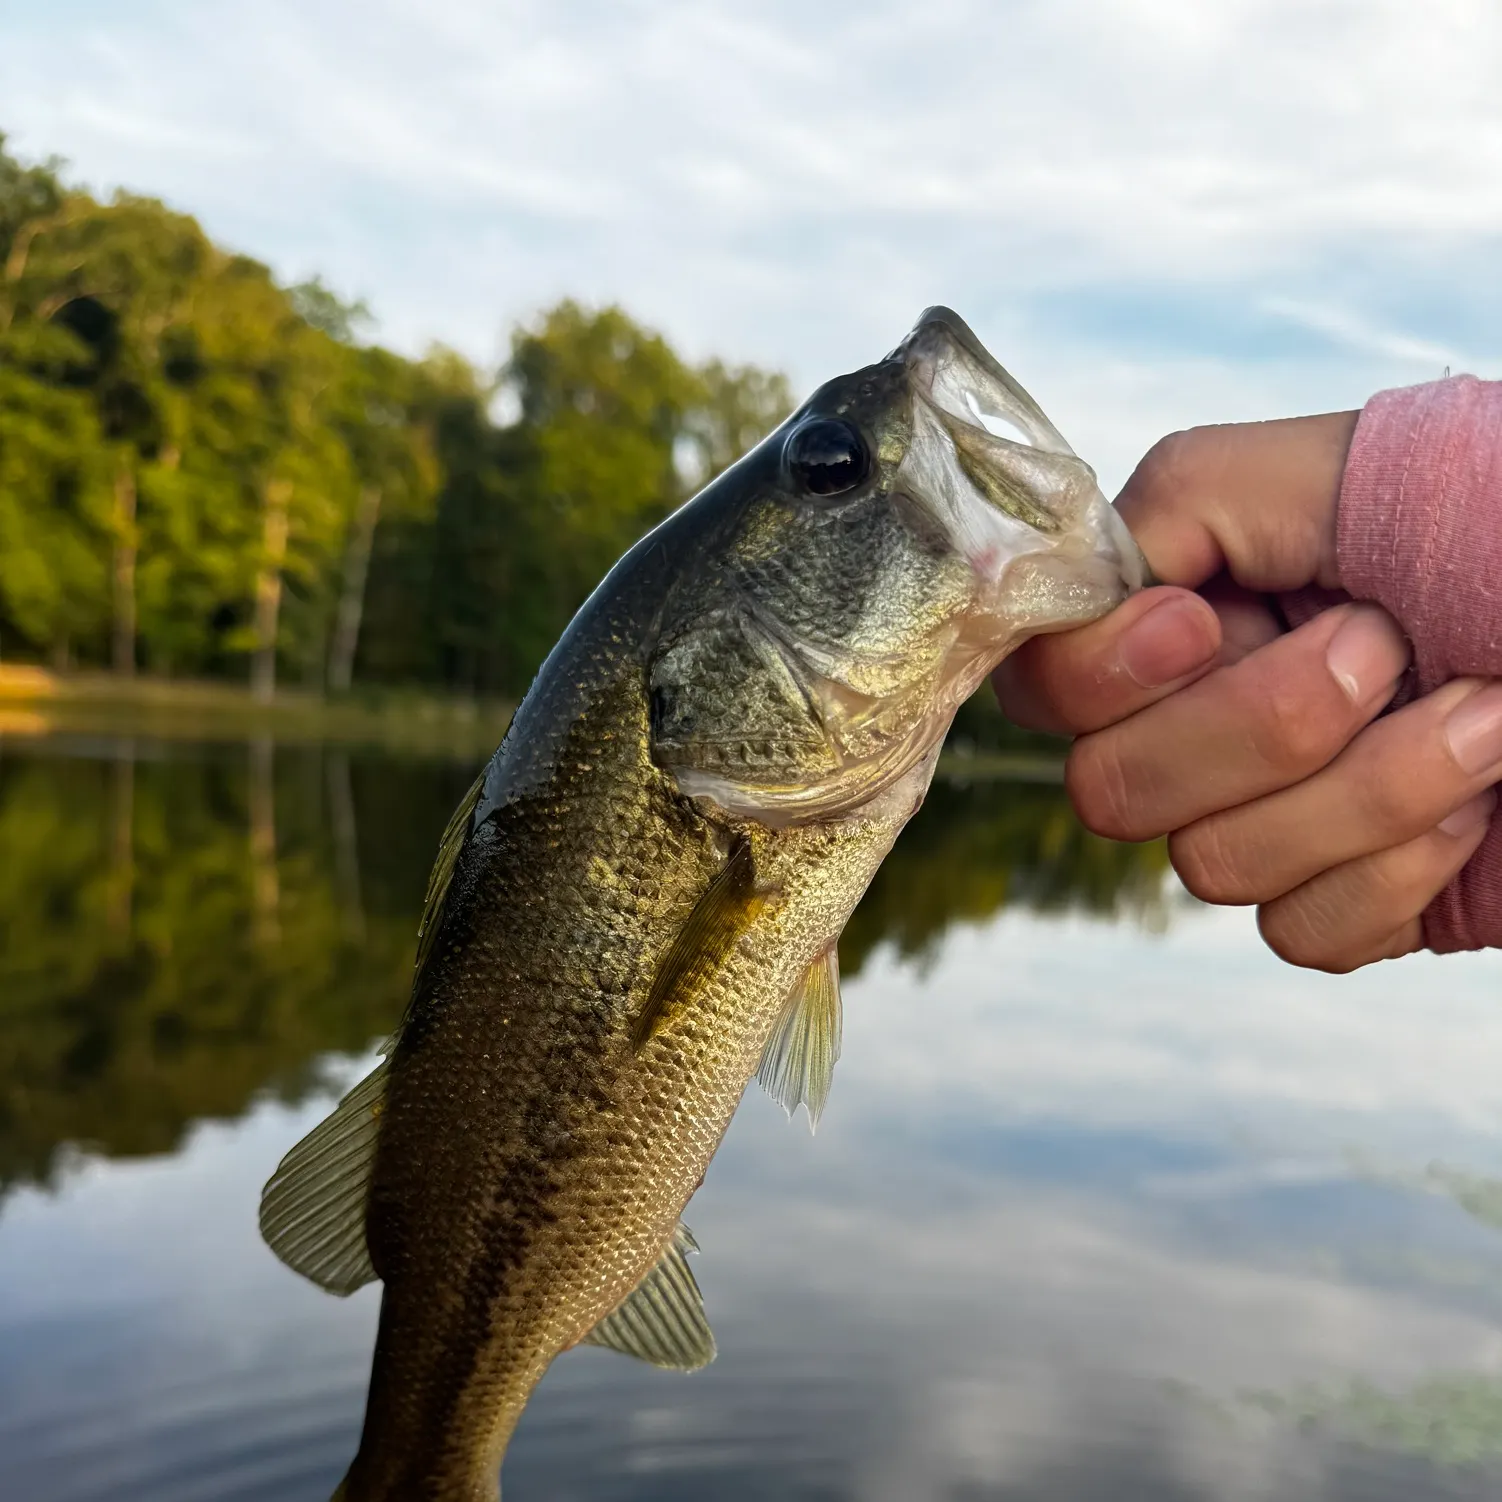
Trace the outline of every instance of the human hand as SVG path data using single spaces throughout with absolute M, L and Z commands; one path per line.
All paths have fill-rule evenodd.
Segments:
M 1004 711 L 1021 726 L 1077 735 L 1067 768 L 1068 789 L 1086 826 L 1115 839 L 1140 840 L 1167 834 L 1172 862 L 1189 891 L 1211 903 L 1258 905 L 1261 933 L 1275 952 L 1292 963 L 1338 972 L 1423 947 L 1421 913 L 1481 844 L 1502 775 L 1502 683 L 1461 679 L 1379 720 L 1408 664 L 1408 645 L 1396 623 L 1374 604 L 1344 604 L 1289 632 L 1265 596 L 1313 584 L 1337 589 L 1336 520 L 1341 473 L 1358 414 L 1344 413 L 1276 422 L 1196 429 L 1165 439 L 1144 458 L 1117 503 L 1164 587 L 1143 591 L 1105 619 L 1075 632 L 1033 640 L 1002 664 L 995 681 Z

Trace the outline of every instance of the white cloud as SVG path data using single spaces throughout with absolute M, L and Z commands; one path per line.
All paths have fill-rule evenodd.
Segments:
M 1381 385 L 1429 378 L 1460 327 L 1476 366 L 1502 352 L 1502 305 L 1487 289 L 1502 221 L 1502 12 L 1486 0 L 1191 3 L 1187 0 L 956 0 L 744 6 L 720 0 L 597 3 L 271 0 L 257 8 L 167 0 L 152 9 L 42 6 L 0 22 L 0 100 L 23 149 L 68 153 L 88 180 L 158 191 L 291 276 L 315 270 L 376 305 L 387 337 L 410 348 L 435 335 L 489 359 L 509 322 L 562 293 L 621 299 L 689 346 L 785 364 L 807 384 L 889 348 L 924 303 L 943 299 L 965 311 L 1027 384 L 1051 387 L 1064 429 L 1113 481 L 1159 430 L 1202 416 L 1236 417 L 1349 403 Z M 1131 308 L 1151 286 L 1164 328 L 1121 329 L 1084 315 L 1062 330 L 1048 310 L 1077 297 Z M 1295 340 L 1273 360 L 1204 313 L 1259 320 L 1263 341 Z
M 1417 338 L 1399 331 L 1385 328 L 1334 307 L 1324 307 L 1285 297 L 1269 297 L 1262 306 L 1271 314 L 1327 336 L 1357 353 L 1373 355 L 1390 360 L 1428 363 L 1438 371 L 1440 367 L 1463 366 L 1481 363 L 1457 352 L 1455 347 Z
M 1353 1143 L 1380 1149 L 1420 1132 L 1481 1143 L 1502 1134 L 1502 1099 L 1496 1088 L 1495 1058 L 1502 1056 L 1502 1013 L 1496 1008 L 1502 956 L 1416 957 L 1367 969 L 1354 977 L 1331 977 L 1286 967 L 1260 944 L 1250 911 L 1195 909 L 1160 939 L 1125 926 L 1106 930 L 1081 918 L 1044 922 L 1012 911 L 984 930 L 960 930 L 947 939 L 938 965 L 922 974 L 878 958 L 848 1000 L 844 1060 L 858 1065 L 837 1080 L 826 1121 L 837 1122 L 839 1110 L 874 1113 L 878 1103 L 902 1100 L 913 1115 L 934 1117 L 1000 1101 L 1019 1116 L 1061 1116 L 1102 1129 L 1198 1130 L 1208 1120 L 1233 1118 L 1264 1141 L 1321 1155 Z

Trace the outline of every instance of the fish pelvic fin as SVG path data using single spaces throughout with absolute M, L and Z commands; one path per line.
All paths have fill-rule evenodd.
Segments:
M 632 1028 L 632 1047 L 638 1053 L 707 983 L 773 895 L 757 888 L 751 843 L 744 835 L 737 835 L 724 865 L 704 892 L 658 966 L 646 1001 Z
M 383 1061 L 343 1097 L 337 1108 L 288 1152 L 263 1190 L 258 1221 L 263 1239 L 280 1260 L 327 1291 L 344 1296 L 376 1279 L 366 1240 L 365 1217 L 379 1122 L 387 1082 L 387 1061 Z
M 702 1296 L 686 1259 L 699 1248 L 688 1228 L 680 1222 L 667 1249 L 633 1292 L 618 1307 L 598 1323 L 580 1342 L 612 1349 L 661 1368 L 694 1371 L 710 1363 L 716 1355 L 715 1340 L 704 1313 Z
M 800 1103 L 806 1105 L 811 1133 L 815 1130 L 829 1095 L 835 1065 L 841 1055 L 842 1007 L 836 942 L 832 942 L 815 959 L 790 995 L 763 1053 L 756 1077 L 768 1094 L 782 1106 L 791 1118 Z

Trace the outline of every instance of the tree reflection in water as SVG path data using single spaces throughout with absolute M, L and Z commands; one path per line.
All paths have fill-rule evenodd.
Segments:
M 314 1087 L 323 1055 L 361 1051 L 392 1029 L 405 1003 L 415 927 L 430 861 L 443 825 L 473 773 L 464 765 L 359 757 L 328 747 L 161 748 L 122 738 L 105 743 L 0 746 L 0 1191 L 20 1183 L 53 1184 L 71 1153 L 133 1156 L 171 1152 L 197 1120 L 237 1118 L 264 1092 L 295 1100 Z M 995 782 L 940 783 L 884 865 L 841 941 L 842 964 L 853 975 L 883 941 L 907 956 L 922 955 L 952 923 L 982 921 L 1010 902 L 1040 909 L 1152 915 L 1164 882 L 1161 846 L 1119 846 L 1091 837 L 1074 821 L 1060 787 Z

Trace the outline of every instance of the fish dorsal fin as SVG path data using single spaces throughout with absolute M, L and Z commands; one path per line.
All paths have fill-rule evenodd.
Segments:
M 842 1011 L 836 944 L 832 944 L 816 958 L 792 992 L 763 1053 L 757 1076 L 764 1089 L 792 1116 L 801 1102 L 807 1107 L 811 1131 L 815 1128 L 829 1095 L 834 1067 L 841 1053 Z
M 262 1237 L 280 1260 L 324 1289 L 344 1296 L 377 1278 L 366 1243 L 365 1218 L 379 1119 L 387 1081 L 386 1059 L 344 1096 L 337 1108 L 287 1153 L 262 1192 L 259 1220 Z
M 470 832 L 473 816 L 485 783 L 488 768 L 479 774 L 452 815 L 441 838 L 437 855 L 429 877 L 419 929 L 414 971 L 419 977 L 425 966 L 441 923 L 446 899 L 457 861 Z
M 679 1009 L 691 1002 L 695 993 L 709 980 L 768 899 L 768 894 L 757 890 L 751 844 L 744 836 L 737 836 L 726 861 L 695 906 L 657 968 L 646 1003 L 633 1026 L 632 1045 L 639 1052 Z
M 701 1293 L 685 1258 L 699 1249 L 687 1227 L 680 1223 L 668 1248 L 638 1286 L 613 1312 L 600 1321 L 581 1343 L 609 1348 L 659 1367 L 688 1371 L 698 1370 L 716 1357 L 715 1341 L 704 1314 Z

